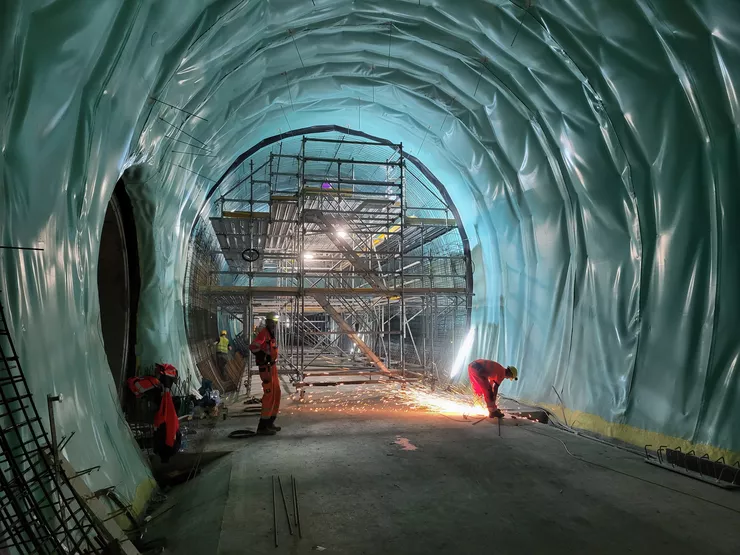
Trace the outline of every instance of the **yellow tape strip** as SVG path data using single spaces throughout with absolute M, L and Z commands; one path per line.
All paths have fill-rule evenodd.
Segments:
M 379 234 L 373 241 L 373 246 L 376 246 L 381 243 L 387 238 L 387 234 Z M 394 233 L 396 233 L 399 229 L 400 231 L 400 226 L 397 225 L 395 226 L 390 227 L 389 232 Z
M 595 432 L 603 436 L 614 438 L 636 446 L 643 449 L 645 445 L 652 445 L 651 450 L 655 451 L 661 446 L 667 446 L 671 448 L 679 447 L 685 452 L 694 450 L 699 457 L 706 453 L 713 461 L 723 456 L 727 464 L 731 464 L 740 459 L 740 452 L 720 448 L 712 445 L 692 443 L 687 440 L 647 430 L 624 424 L 609 422 L 598 416 L 588 413 L 565 408 L 565 413 L 568 425 L 574 428 Z M 558 420 L 562 420 L 563 408 L 559 405 L 551 405 L 522 400 L 522 403 L 545 408 L 554 414 Z

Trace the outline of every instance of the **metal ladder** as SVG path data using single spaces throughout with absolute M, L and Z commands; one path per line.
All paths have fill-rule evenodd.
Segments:
M 13 547 L 20 554 L 110 553 L 110 538 L 100 521 L 93 515 L 85 502 L 70 483 L 68 475 L 59 465 L 58 451 L 62 448 L 50 442 L 23 373 L 19 357 L 14 346 L 0 296 L 0 550 Z

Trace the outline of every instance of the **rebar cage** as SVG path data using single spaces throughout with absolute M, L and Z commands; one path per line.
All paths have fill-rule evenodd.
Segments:
M 77 478 L 93 469 L 70 475 L 60 454 L 72 436 L 57 438 L 54 416 L 54 404 L 61 398 L 49 395 L 47 400 L 50 428 L 48 435 L 44 422 L 28 387 L 18 354 L 13 343 L 2 304 L 0 304 L 0 554 L 11 548 L 18 554 L 109 553 L 112 540 L 104 526 L 91 511 L 74 484 Z
M 186 319 L 191 350 L 198 363 L 210 358 L 203 345 L 212 347 L 218 317 L 233 320 L 233 329 L 243 329 L 242 336 L 249 339 L 265 313 L 275 311 L 280 317 L 277 333 L 282 372 L 289 373 L 298 385 L 306 385 L 312 376 L 324 376 L 321 384 L 348 383 L 347 376 L 359 376 L 361 382 L 398 378 L 444 381 L 469 324 L 472 288 L 472 268 L 464 234 L 453 205 L 413 157 L 404 153 L 403 147 L 334 133 L 289 138 L 255 153 L 222 181 L 217 196 L 196 224 L 190 246 Z M 342 376 L 337 382 L 327 382 L 325 376 Z

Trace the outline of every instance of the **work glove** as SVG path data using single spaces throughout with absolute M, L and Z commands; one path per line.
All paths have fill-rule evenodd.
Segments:
M 502 418 L 504 417 L 504 413 L 499 409 L 496 409 L 489 411 L 489 417 L 492 418 Z

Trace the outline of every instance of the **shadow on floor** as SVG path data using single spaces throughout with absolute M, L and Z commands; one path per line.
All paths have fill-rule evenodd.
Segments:
M 231 477 L 232 459 L 231 452 L 215 452 L 214 453 L 192 454 L 183 453 L 173 458 L 171 462 L 154 470 L 155 476 L 160 484 L 174 481 L 178 485 L 162 488 L 168 499 L 153 512 L 151 521 L 146 527 L 145 540 L 150 541 L 164 537 L 168 545 L 165 553 L 180 554 L 216 554 L 217 550 Z M 194 473 L 193 469 L 198 457 L 202 457 L 199 464 L 200 470 Z M 197 474 L 193 480 L 185 481 L 188 475 Z

